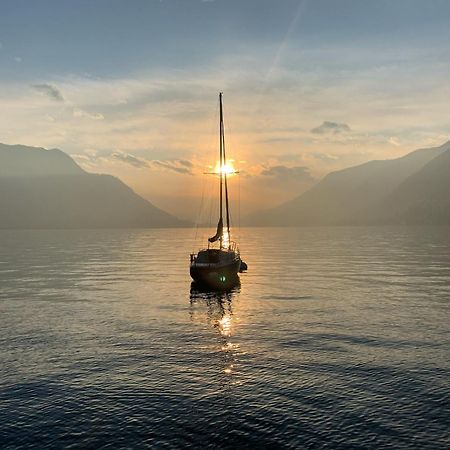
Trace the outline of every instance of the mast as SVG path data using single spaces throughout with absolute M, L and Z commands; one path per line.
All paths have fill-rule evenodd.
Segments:
M 223 223 L 223 171 L 222 169 L 224 164 L 223 161 L 223 121 L 222 98 L 222 92 L 219 93 L 220 111 L 219 137 L 220 143 L 219 141 L 220 155 L 220 170 L 219 168 L 220 176 L 220 216 L 219 223 Z M 223 236 L 222 234 L 220 237 L 220 248 L 222 248 Z
M 228 249 L 231 244 L 230 229 L 230 225 L 229 202 L 228 193 L 227 178 L 227 174 L 224 170 L 224 185 L 225 189 L 226 217 L 226 222 L 228 237 Z M 225 140 L 225 136 L 223 118 L 222 95 L 220 92 L 220 106 L 221 128 L 221 144 L 222 154 L 223 166 L 220 167 L 226 167 L 226 163 Z M 222 174 L 222 169 L 221 172 Z
M 212 243 L 219 240 L 220 244 L 220 249 L 224 248 L 223 245 L 223 192 L 225 188 L 225 201 L 228 238 L 228 250 L 230 247 L 230 223 L 229 204 L 228 197 L 227 174 L 223 169 L 226 165 L 224 130 L 223 116 L 222 97 L 222 93 L 219 93 L 220 107 L 220 129 L 219 138 L 220 160 L 220 215 L 216 233 L 213 237 L 209 238 L 208 242 Z

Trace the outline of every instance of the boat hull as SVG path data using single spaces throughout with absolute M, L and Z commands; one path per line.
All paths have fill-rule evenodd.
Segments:
M 239 258 L 229 263 L 213 264 L 199 264 L 193 263 L 190 267 L 190 274 L 192 278 L 196 283 L 216 289 L 228 289 L 236 285 L 239 280 L 238 273 L 240 269 L 241 261 Z

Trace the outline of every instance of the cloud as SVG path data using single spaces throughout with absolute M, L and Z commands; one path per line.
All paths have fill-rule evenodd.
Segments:
M 138 157 L 128 153 L 122 152 L 115 152 L 111 155 L 115 159 L 124 162 L 137 168 L 149 168 L 153 169 L 158 170 L 162 169 L 166 171 L 170 171 L 182 174 L 192 174 L 191 168 L 192 170 L 193 165 L 190 161 L 174 159 L 175 160 L 152 160 Z
M 187 160 L 178 160 L 179 164 L 180 164 L 187 167 L 191 168 L 193 167 L 193 163 Z
M 326 162 L 335 161 L 336 161 L 340 158 L 336 155 L 335 155 L 327 153 L 315 152 L 313 152 L 309 154 L 311 157 L 320 161 Z
M 102 114 L 98 113 L 90 113 L 84 110 L 78 108 L 74 108 L 73 111 L 73 116 L 76 117 L 83 117 L 95 120 L 103 120 L 104 118 L 104 116 Z
M 287 136 L 276 136 L 258 140 L 260 141 L 260 142 L 265 144 L 282 143 L 290 142 L 299 140 L 299 136 L 297 135 L 289 135 Z
M 54 86 L 49 84 L 44 83 L 42 84 L 36 84 L 32 85 L 33 88 L 44 95 L 53 100 L 60 102 L 64 102 L 64 98 L 59 90 Z
M 124 151 L 105 152 L 99 152 L 92 150 L 80 154 L 72 155 L 75 159 L 88 168 L 93 164 L 98 165 L 106 163 L 114 163 L 121 162 L 139 169 L 147 168 L 151 170 L 167 171 L 182 174 L 187 174 L 191 175 L 193 172 L 194 165 L 191 161 L 183 159 L 171 159 L 163 160 L 140 157 Z
M 398 139 L 399 138 L 397 138 L 393 136 L 391 136 L 388 140 L 388 142 L 394 146 L 398 147 L 399 146 L 401 145 Z
M 265 169 L 259 174 L 266 177 L 270 177 L 284 180 L 285 181 L 313 181 L 314 179 L 310 173 L 309 168 L 302 166 L 298 166 L 290 167 L 282 165 L 277 165 Z
M 193 165 L 190 161 L 184 160 L 155 160 L 151 161 L 151 166 L 162 168 L 166 170 L 176 172 L 182 174 L 192 174 L 191 168 L 192 170 Z
M 334 134 L 347 133 L 351 131 L 350 127 L 347 124 L 328 121 L 324 121 L 321 125 L 312 129 L 311 130 L 312 133 L 317 134 Z
M 115 159 L 126 163 L 135 167 L 140 168 L 149 167 L 149 165 L 147 161 L 143 159 L 137 157 L 131 154 L 122 152 L 114 152 L 111 156 Z
M 72 106 L 70 102 L 66 102 L 66 100 L 59 89 L 53 85 L 48 83 L 43 83 L 39 84 L 33 84 L 32 87 L 37 91 L 48 98 L 52 100 L 58 102 L 67 104 L 67 111 L 71 111 L 71 115 L 76 118 L 86 118 L 94 120 L 103 120 L 104 116 L 100 113 L 92 113 L 80 108 Z

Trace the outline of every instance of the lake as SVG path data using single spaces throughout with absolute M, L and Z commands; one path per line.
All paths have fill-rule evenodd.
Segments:
M 240 243 L 241 253 L 249 268 L 233 292 L 220 294 L 192 291 L 188 268 L 195 235 L 193 230 L 132 230 L 0 231 L 0 447 L 5 448 L 217 448 L 444 449 L 450 446 L 450 227 L 336 228 L 242 229 Z

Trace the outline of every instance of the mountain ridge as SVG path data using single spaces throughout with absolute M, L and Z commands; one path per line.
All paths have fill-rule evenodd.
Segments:
M 10 178 L 14 177 L 31 176 L 72 175 L 87 173 L 66 153 L 58 149 L 45 149 L 41 147 L 31 147 L 23 145 L 9 145 L 0 143 L 0 177 L 5 177 Z

